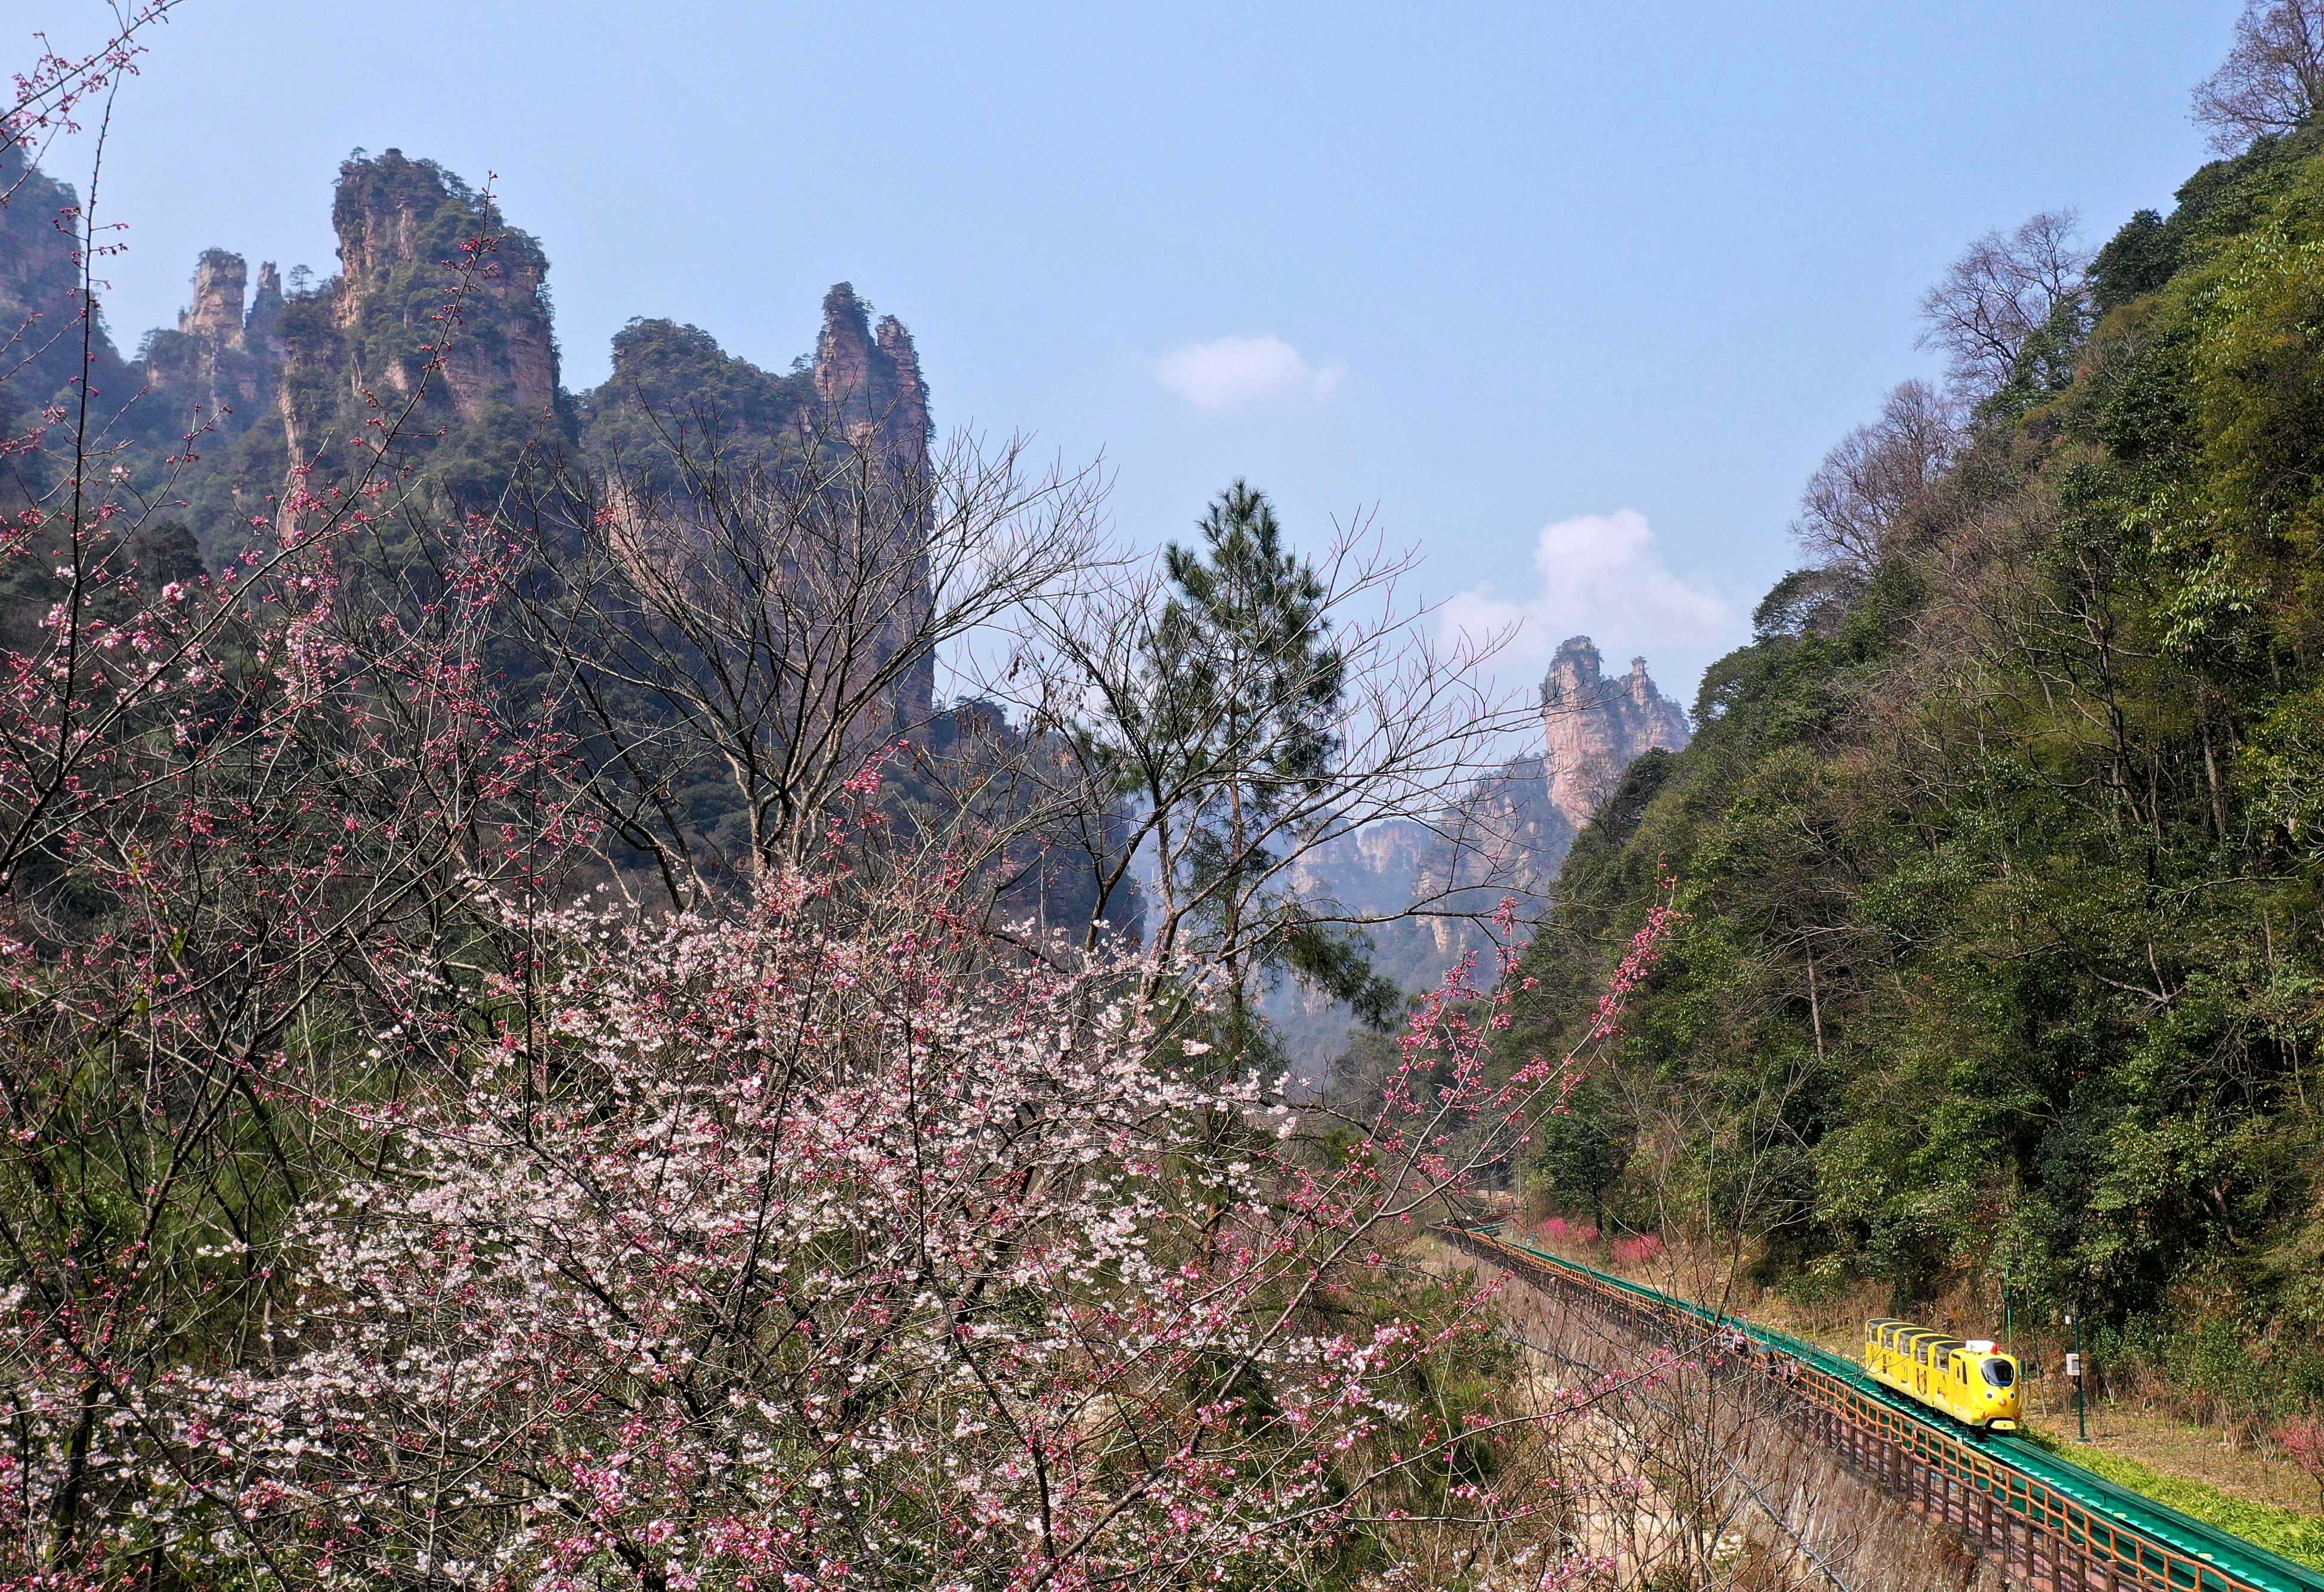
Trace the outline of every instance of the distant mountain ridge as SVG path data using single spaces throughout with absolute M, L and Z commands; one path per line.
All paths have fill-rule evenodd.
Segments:
M 815 352 L 781 376 L 726 353 L 707 333 L 666 320 L 637 319 L 613 337 L 613 372 L 597 389 L 576 393 L 564 388 L 543 246 L 441 165 L 391 148 L 374 157 L 360 151 L 339 166 L 331 204 L 340 271 L 317 285 L 286 287 L 275 264 L 216 247 L 200 254 L 178 325 L 148 332 L 132 360 L 121 356 L 99 315 L 92 335 L 92 391 L 103 399 L 107 437 L 141 478 L 165 479 L 211 563 L 238 554 L 303 466 L 326 478 L 381 435 L 381 421 L 420 396 L 395 444 L 458 506 L 494 497 L 525 449 L 604 456 L 641 442 L 640 411 L 656 406 L 666 426 L 715 414 L 725 442 L 755 441 L 769 448 L 810 422 L 858 439 L 871 434 L 908 465 L 926 465 L 931 426 L 928 398 L 909 331 L 891 315 L 877 323 L 848 282 L 827 293 Z M 0 322 L 18 394 L 63 394 L 78 377 L 80 303 L 73 232 L 56 222 L 77 207 L 72 188 L 24 167 L 20 152 L 7 151 L 0 180 L 16 184 L 14 202 L 0 210 Z
M 1542 914 L 1572 843 L 1638 757 L 1650 750 L 1681 750 L 1692 733 L 1684 709 L 1658 691 L 1640 657 L 1621 677 L 1605 676 L 1602 654 L 1588 635 L 1577 635 L 1559 645 L 1540 687 L 1543 750 L 1515 758 L 1474 783 L 1429 824 L 1390 820 L 1326 841 L 1292 870 L 1290 883 L 1305 898 L 1339 903 L 1352 915 L 1416 914 L 1371 930 L 1376 966 L 1410 991 L 1432 986 L 1464 954 L 1489 955 L 1490 940 L 1479 925 L 1508 897 L 1527 920 Z M 1330 1057 L 1351 1019 L 1346 1008 L 1288 982 L 1271 991 L 1264 1008 L 1297 1060 L 1309 1068 Z

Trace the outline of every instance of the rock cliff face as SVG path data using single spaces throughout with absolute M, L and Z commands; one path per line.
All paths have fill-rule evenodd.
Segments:
M 79 214 L 75 189 L 26 165 L 21 149 L 0 143 L 0 193 L 8 194 L 8 203 L 0 206 L 0 371 L 8 374 L 0 386 L 0 424 L 28 425 L 41 405 L 67 389 L 79 375 L 83 345 L 81 267 L 69 218 Z M 131 399 L 135 380 L 106 336 L 101 318 L 91 327 L 94 385 L 117 404 Z
M 151 334 L 144 346 L 146 380 L 155 400 L 183 419 L 187 430 L 205 424 L 229 437 L 246 431 L 273 399 L 281 348 L 272 330 L 281 311 L 281 282 L 271 262 L 262 265 L 256 299 L 245 301 L 249 273 L 244 257 L 221 249 L 206 251 L 198 261 L 190 306 L 181 313 L 175 331 Z
M 1316 849 L 1294 882 L 1302 894 L 1369 914 L 1415 913 L 1373 930 L 1375 967 L 1410 990 L 1433 986 L 1463 953 L 1478 953 L 1481 977 L 1490 979 L 1489 939 L 1477 923 L 1511 897 L 1523 919 L 1539 916 L 1573 841 L 1637 757 L 1653 748 L 1681 750 L 1692 733 L 1683 711 L 1658 692 L 1640 658 L 1623 677 L 1605 679 L 1600 654 L 1586 635 L 1562 644 L 1541 686 L 1544 752 L 1513 759 L 1471 787 L 1428 824 L 1385 824 L 1335 839 Z M 1341 1042 L 1349 1022 L 1348 1013 L 1287 983 L 1272 993 L 1264 1008 L 1308 1072 Z
M 281 354 L 281 320 L 284 306 L 283 288 L 274 262 L 265 262 L 261 264 L 257 285 L 245 322 L 246 346 L 279 367 Z
M 848 282 L 840 282 L 826 293 L 812 381 L 818 403 L 852 443 L 872 443 L 878 455 L 896 466 L 896 489 L 923 548 L 926 545 L 927 501 L 924 489 L 929 464 L 930 418 L 927 392 L 909 332 L 892 316 L 882 317 L 874 332 L 865 307 Z M 934 711 L 934 658 L 924 655 L 904 682 L 899 698 L 899 718 L 905 726 L 926 723 Z M 917 590 L 906 594 L 891 625 L 900 640 L 916 630 L 927 612 L 925 565 L 917 568 Z
M 1426 919 L 1438 958 L 1446 964 L 1480 941 L 1469 917 L 1491 915 L 1504 897 L 1515 899 L 1523 916 L 1537 915 L 1578 827 L 1550 796 L 1550 776 L 1543 757 L 1522 757 L 1478 781 L 1440 817 L 1433 844 L 1416 877 L 1414 900 L 1435 915 Z
M 1660 695 L 1648 676 L 1644 658 L 1633 658 L 1628 674 L 1616 681 L 1603 677 L 1601 656 L 1588 636 L 1576 636 L 1562 643 L 1541 689 L 1546 749 L 1545 762 L 1550 801 L 1576 833 L 1611 792 L 1632 760 L 1648 749 L 1682 750 L 1691 736 L 1683 710 Z
M 883 317 L 874 332 L 866 308 L 849 282 L 840 282 L 826 293 L 813 374 L 814 392 L 851 437 L 881 434 L 899 455 L 926 465 L 930 424 L 927 397 L 910 335 L 893 316 Z
M 208 250 L 198 261 L 191 307 L 180 314 L 179 332 L 222 345 L 239 347 L 244 342 L 247 269 L 243 258 L 225 250 Z
M 782 377 L 724 352 L 706 332 L 662 320 L 634 321 L 615 336 L 613 373 L 604 385 L 579 397 L 585 447 L 657 489 L 655 514 L 640 517 L 631 556 L 681 567 L 698 555 L 682 483 L 655 466 L 672 430 L 683 434 L 690 449 L 728 473 L 776 467 L 810 438 L 816 446 L 854 445 L 884 479 L 875 489 L 894 494 L 894 519 L 906 540 L 873 578 L 903 588 L 868 606 L 890 609 L 893 641 L 869 664 L 881 666 L 914 636 L 928 603 L 925 562 L 930 435 L 927 395 L 910 335 L 893 316 L 872 327 L 866 308 L 847 282 L 826 293 L 813 363 Z M 934 713 L 935 658 L 923 655 L 899 685 L 896 713 L 905 732 L 928 723 Z
M 916 350 L 906 327 L 893 316 L 882 317 L 876 332 L 877 352 L 888 373 L 888 402 L 873 406 L 872 413 L 877 424 L 899 446 L 914 446 L 924 463 L 933 430 L 927 389 L 919 369 Z
M 1650 749 L 1681 750 L 1692 733 L 1683 709 L 1658 693 L 1641 658 L 1618 680 L 1603 677 L 1600 653 L 1586 635 L 1563 642 L 1541 686 L 1544 753 L 1515 759 L 1473 787 L 1443 815 L 1438 842 L 1420 872 L 1420 899 L 1443 896 L 1458 912 L 1489 912 L 1503 894 L 1515 897 L 1528 916 L 1545 901 L 1572 841 L 1618 785 L 1632 760 Z M 1450 959 L 1475 938 L 1459 918 L 1438 918 L 1434 929 L 1440 952 Z
M 222 248 L 199 256 L 188 308 L 124 362 L 82 305 L 73 192 L 0 150 L 0 441 L 39 429 L 41 406 L 84 391 L 105 395 L 109 455 L 143 486 L 166 483 L 169 535 L 131 551 L 161 579 L 189 579 L 329 516 L 361 476 L 392 490 L 399 512 L 374 515 L 359 557 L 423 584 L 432 576 L 422 524 L 509 508 L 546 541 L 547 565 L 567 573 L 598 526 L 613 528 L 613 557 L 666 587 L 695 580 L 744 617 L 763 676 L 785 681 L 859 667 L 878 695 L 850 724 L 864 746 L 908 739 L 912 757 L 890 766 L 911 803 L 970 800 L 1013 823 L 1053 801 L 1071 750 L 1062 737 L 1028 738 L 990 704 L 935 704 L 935 661 L 927 641 L 933 491 L 931 397 L 910 333 L 841 281 L 825 295 L 813 357 L 770 371 L 728 353 L 699 328 L 641 317 L 614 335 L 613 378 L 591 392 L 563 391 L 542 246 L 454 173 L 392 149 L 341 164 L 331 207 L 339 271 L 316 288 Z M 999 909 L 1010 918 L 1076 925 L 1097 901 L 1069 837 L 1043 836 L 994 860 Z M 673 825 L 715 860 L 746 816 L 714 771 L 685 788 Z M 51 454 L 28 444 L 0 474 L 0 514 L 18 490 L 45 491 Z M 583 517 L 569 496 L 540 492 L 537 465 L 594 485 Z M 878 503 L 870 520 L 894 540 L 872 559 L 856 538 L 858 493 Z M 47 597 L 0 603 L 0 640 L 47 612 Z M 1140 912 L 1134 889 L 1108 900 L 1107 921 L 1133 930 Z M 1126 808 L 1096 814 L 1107 846 L 1122 842 Z M 1020 764 L 1054 759 L 1055 778 L 1028 778 Z M 85 346 L 94 342 L 91 380 L 79 386 Z M 678 648 L 680 667 L 711 664 Z
M 281 399 L 286 445 L 292 460 L 308 458 L 333 435 L 358 435 L 375 401 L 408 395 L 420 386 L 432 360 L 441 359 L 440 377 L 429 388 L 429 408 L 448 422 L 477 423 L 497 407 L 541 417 L 553 408 L 558 391 L 558 358 L 545 284 L 548 259 L 536 239 L 507 225 L 493 204 L 438 165 L 391 148 L 376 158 L 355 157 L 342 164 L 332 208 L 341 272 L 289 309 Z M 495 239 L 489 251 L 474 250 L 474 239 Z
M 341 164 L 331 207 L 340 271 L 314 289 L 286 293 L 277 268 L 219 248 L 202 253 L 178 324 L 148 334 L 137 362 L 124 362 L 81 309 L 71 189 L 32 169 L 9 147 L 0 150 L 0 421 L 34 423 L 38 406 L 78 381 L 84 327 L 94 335 L 94 390 L 126 408 L 112 435 L 144 450 L 138 465 L 189 502 L 186 517 L 210 562 L 239 555 L 258 526 L 279 523 L 290 483 L 309 465 L 322 483 L 347 477 L 378 442 L 377 420 L 416 397 L 420 408 L 395 439 L 386 466 L 397 480 L 438 490 L 455 511 L 492 507 L 529 449 L 603 464 L 661 453 L 666 489 L 672 430 L 738 452 L 742 466 L 785 468 L 807 451 L 844 439 L 886 472 L 904 507 L 891 612 L 900 649 L 927 603 L 925 501 L 931 438 L 930 399 L 909 331 L 892 316 L 874 321 L 850 283 L 837 283 L 825 297 L 815 359 L 778 375 L 724 352 L 707 334 L 665 321 L 635 321 L 614 337 L 614 377 L 592 393 L 562 391 L 543 247 L 451 171 L 392 149 Z M 897 690 L 899 718 L 921 725 L 934 713 L 934 659 L 921 658 Z
M 1424 867 L 1436 839 L 1425 824 L 1395 819 L 1349 831 L 1323 841 L 1285 872 L 1284 886 L 1307 901 L 1333 903 L 1352 913 L 1379 915 L 1400 911 L 1415 899 Z
M 444 387 L 462 419 L 474 421 L 493 403 L 536 412 L 550 405 L 558 390 L 558 367 L 545 285 L 548 261 L 536 239 L 507 225 L 495 206 L 431 161 L 415 161 L 391 148 L 374 160 L 352 160 L 342 166 L 333 210 L 343 273 L 324 290 L 333 298 L 333 317 L 350 339 L 359 375 L 408 391 L 432 345 L 442 343 Z M 461 278 L 472 237 L 497 240 Z M 445 334 L 438 313 L 456 314 L 459 323 Z

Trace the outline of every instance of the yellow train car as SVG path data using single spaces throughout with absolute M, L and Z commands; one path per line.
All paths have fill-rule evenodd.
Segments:
M 2016 1431 L 2022 1415 L 2018 1362 L 1987 1339 L 1965 1340 L 1900 1320 L 1877 1319 L 1867 1322 L 1864 1365 L 1876 1381 L 1970 1425 L 1999 1431 Z

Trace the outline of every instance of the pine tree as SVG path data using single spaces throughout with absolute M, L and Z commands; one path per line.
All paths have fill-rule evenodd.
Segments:
M 1165 563 L 1175 591 L 1154 630 L 1148 657 L 1157 714 L 1185 764 L 1182 784 L 1197 794 L 1189 804 L 1185 892 L 1231 983 L 1230 1038 L 1239 1049 L 1263 1042 L 1248 1008 L 1252 979 L 1282 970 L 1352 1005 L 1366 1020 L 1384 1026 L 1398 1008 L 1398 990 L 1371 971 L 1363 943 L 1319 921 L 1295 898 L 1268 887 L 1296 814 L 1323 790 L 1341 741 L 1334 727 L 1346 686 L 1346 663 L 1329 635 L 1323 580 L 1308 563 L 1284 547 L 1281 523 L 1265 494 L 1238 479 L 1205 510 L 1196 547 L 1170 544 Z

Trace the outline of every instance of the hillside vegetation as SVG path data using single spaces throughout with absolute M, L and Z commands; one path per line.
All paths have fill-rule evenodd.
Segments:
M 1618 1059 L 1541 1126 L 1519 1174 L 1536 1208 L 1748 1237 L 1771 1280 L 1808 1296 L 1885 1283 L 1904 1309 L 1960 1288 L 1991 1302 L 2006 1278 L 2022 1327 L 2084 1310 L 2104 1365 L 2145 1376 L 2200 1412 L 2254 1422 L 2324 1397 L 2324 1205 L 2318 1184 L 2324 922 L 2324 136 L 2266 133 L 2188 179 L 2168 215 L 2143 211 L 2091 257 L 2075 251 L 2065 216 L 1980 240 L 1923 304 L 1928 342 L 1953 357 L 1949 391 L 1908 382 L 1817 472 L 1794 530 L 1811 558 L 1759 604 L 1753 640 L 1707 672 L 1688 750 L 1642 758 L 1571 853 L 1558 908 L 1528 953 L 1510 1056 L 1554 1049 L 1588 1022 L 1596 991 L 1669 871 L 1689 920 L 1628 1022 Z

